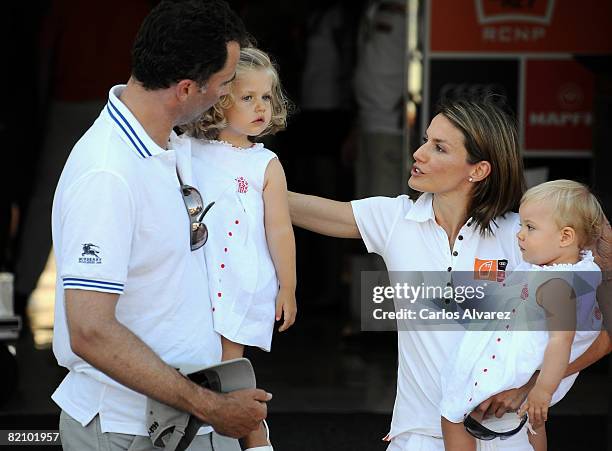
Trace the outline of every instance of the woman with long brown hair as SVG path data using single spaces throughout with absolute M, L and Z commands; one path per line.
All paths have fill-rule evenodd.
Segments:
M 290 192 L 290 208 L 293 224 L 321 234 L 337 237 L 362 239 L 369 252 L 382 255 L 389 271 L 475 271 L 485 268 L 500 272 L 510 271 L 522 261 L 515 237 L 519 227 L 517 208 L 525 187 L 522 159 L 520 154 L 515 121 L 499 106 L 489 99 L 481 100 L 458 100 L 441 106 L 426 131 L 422 144 L 414 154 L 414 161 L 408 185 L 420 194 L 413 199 L 403 194 L 395 198 L 377 197 L 348 202 L 340 202 Z M 433 330 L 423 331 L 401 331 L 398 326 L 398 386 L 389 439 L 391 443 L 388 450 L 443 450 L 439 404 L 441 399 L 440 376 L 442 369 L 461 337 L 456 331 Z M 484 402 L 479 409 L 500 417 L 505 413 L 519 409 L 535 378 L 525 386 L 502 393 Z M 604 331 L 592 347 L 568 368 L 568 375 L 578 371 L 610 351 L 610 339 Z M 532 449 L 524 430 L 498 444 L 498 449 L 525 450 Z M 568 390 L 573 380 L 564 380 L 559 390 Z

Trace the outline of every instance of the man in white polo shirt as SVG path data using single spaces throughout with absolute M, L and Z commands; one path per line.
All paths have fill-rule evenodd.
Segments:
M 152 398 L 193 415 L 225 436 L 241 437 L 257 427 L 266 415 L 266 403 L 271 395 L 261 390 L 245 390 L 226 395 L 215 394 L 190 382 L 175 369 L 187 365 L 211 365 L 221 360 L 220 338 L 212 329 L 212 315 L 202 249 L 202 236 L 191 232 L 201 219 L 187 213 L 196 195 L 192 189 L 181 189 L 181 183 L 192 185 L 189 146 L 172 132 L 172 127 L 194 120 L 226 93 L 228 83 L 233 79 L 241 45 L 247 40 L 243 24 L 224 2 L 191 0 L 183 2 L 161 2 L 144 21 L 133 47 L 132 75 L 126 86 L 112 87 L 107 104 L 96 121 L 74 147 L 63 171 L 55 194 L 52 217 L 54 246 L 58 271 L 55 320 L 54 351 L 59 363 L 70 371 L 52 397 L 61 408 L 60 429 L 64 449 L 152 449 L 146 426 L 146 397 Z M 239 450 L 238 441 L 212 433 L 212 428 L 202 428 L 189 449 L 208 450 Z

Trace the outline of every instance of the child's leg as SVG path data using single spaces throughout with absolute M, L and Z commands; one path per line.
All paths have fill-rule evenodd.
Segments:
M 257 430 L 252 432 L 241 440 L 244 448 L 247 449 L 259 447 L 264 446 L 270 446 L 271 444 L 267 437 L 267 432 L 263 422 L 262 422 Z
M 535 435 L 528 431 L 528 438 L 530 443 L 535 451 L 547 451 L 547 441 L 545 425 L 535 429 L 536 435 Z
M 221 335 L 222 347 L 222 360 L 224 361 L 243 357 L 244 351 L 244 345 L 231 341 L 222 336 Z
M 262 421 L 259 428 L 252 432 L 241 440 L 245 449 L 261 446 L 265 446 L 270 444 L 267 439 L 267 433 Z M 221 338 L 222 342 L 222 360 L 224 361 L 242 357 L 244 353 L 244 345 L 231 341 L 222 336 Z
M 442 417 L 441 420 L 442 429 L 445 451 L 476 451 L 476 439 L 466 432 L 462 423 L 453 423 Z

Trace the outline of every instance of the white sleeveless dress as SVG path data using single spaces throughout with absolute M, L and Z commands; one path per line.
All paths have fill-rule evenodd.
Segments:
M 193 173 L 205 204 L 215 201 L 214 205 L 202 220 L 208 226 L 209 236 L 204 248 L 213 310 L 214 328 L 219 334 L 236 343 L 258 347 L 266 351 L 270 351 L 275 315 L 275 302 L 279 287 L 275 269 L 267 244 L 264 223 L 263 185 L 265 172 L 269 162 L 277 156 L 258 142 L 246 150 L 221 141 L 208 141 L 191 139 Z
M 599 333 L 602 323 L 602 317 L 596 302 L 595 291 L 601 280 L 601 273 L 590 251 L 585 251 L 577 264 L 557 264 L 549 266 L 539 266 L 528 263 L 521 263 L 506 280 L 506 288 L 502 288 L 500 292 L 505 300 L 503 311 L 512 312 L 511 320 L 501 320 L 488 331 L 466 331 L 460 344 L 442 374 L 443 397 L 440 408 L 442 416 L 453 422 L 459 422 L 482 402 L 497 393 L 524 385 L 541 366 L 548 339 L 544 310 L 536 303 L 536 290 L 544 283 L 555 278 L 566 280 L 576 291 L 576 332 L 571 351 L 570 363 L 587 350 Z M 577 373 L 566 378 L 570 382 L 561 385 L 553 395 L 551 406 L 563 398 L 577 377 Z

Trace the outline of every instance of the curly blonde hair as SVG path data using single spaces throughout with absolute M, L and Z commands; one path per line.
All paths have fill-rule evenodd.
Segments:
M 272 109 L 271 121 L 266 128 L 258 137 L 274 134 L 286 128 L 288 112 L 291 106 L 290 102 L 283 91 L 276 66 L 265 52 L 254 47 L 246 47 L 241 49 L 236 71 L 236 79 L 239 79 L 242 74 L 251 70 L 267 70 L 272 77 L 271 101 Z M 216 104 L 208 110 L 195 122 L 182 126 L 181 129 L 190 136 L 199 139 L 218 139 L 221 130 L 227 126 L 227 120 L 224 112 L 233 105 L 234 100 L 231 93 L 222 96 Z

